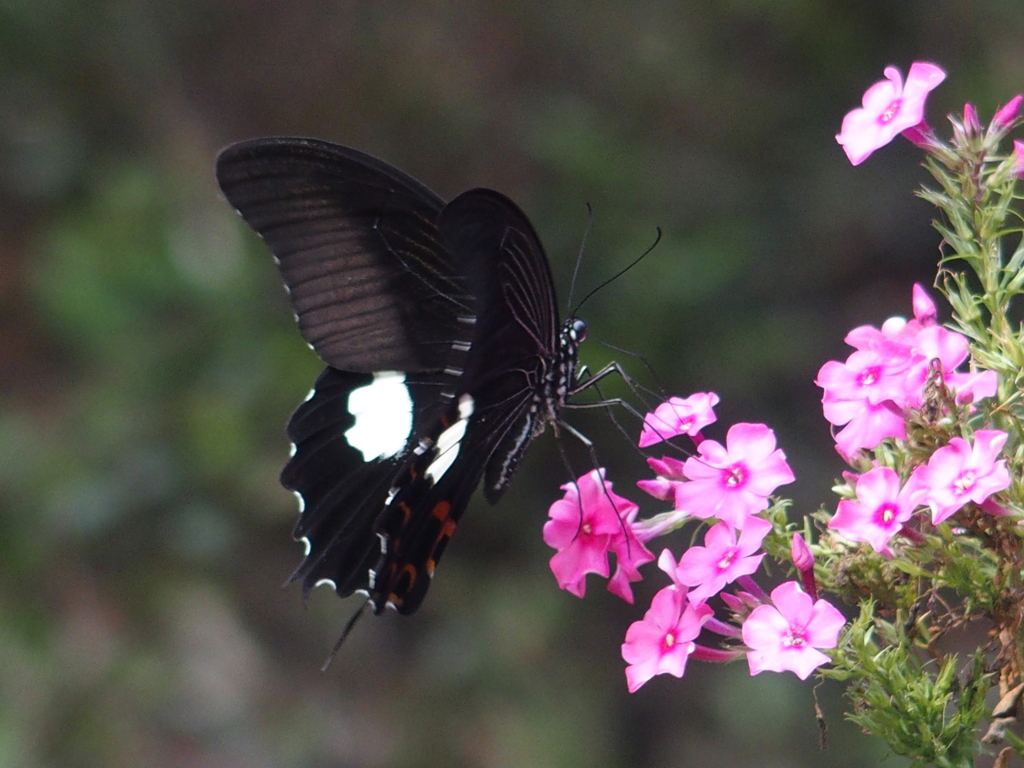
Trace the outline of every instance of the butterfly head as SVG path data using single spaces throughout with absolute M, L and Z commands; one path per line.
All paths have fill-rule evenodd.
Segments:
M 587 333 L 587 325 L 585 321 L 579 318 L 571 317 L 565 323 L 561 334 L 560 343 L 563 348 L 567 347 L 578 348 L 579 344 L 586 339 Z

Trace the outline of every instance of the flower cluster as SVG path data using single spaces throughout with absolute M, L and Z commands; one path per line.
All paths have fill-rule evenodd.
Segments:
M 968 405 L 996 394 L 999 376 L 991 370 L 958 374 L 955 370 L 968 356 L 969 346 L 966 337 L 936 324 L 936 307 L 922 286 L 914 285 L 914 319 L 891 318 L 879 329 L 865 325 L 850 332 L 845 340 L 857 350 L 843 363 L 829 361 L 820 369 L 816 383 L 824 389 L 823 406 L 825 418 L 834 425 L 846 425 L 835 436 L 837 451 L 854 465 L 858 451 L 877 448 L 885 438 L 907 439 L 907 427 L 926 407 L 927 391 L 944 393 L 951 402 Z M 933 524 L 941 523 L 970 501 L 981 504 L 993 493 L 1006 489 L 1011 482 L 1004 461 L 996 458 L 1008 435 L 997 430 L 980 430 L 973 436 L 974 444 L 958 436 L 932 454 L 927 463 L 915 466 L 903 484 L 894 468 L 878 465 L 858 476 L 846 474 L 855 497 L 842 500 L 828 527 L 852 541 L 867 542 L 879 553 L 891 555 L 887 543 L 900 531 L 919 506 L 931 507 Z
M 778 586 L 769 596 L 750 578 L 763 560 L 762 543 L 774 526 L 760 514 L 770 507 L 769 496 L 779 487 L 796 479 L 771 429 L 762 424 L 736 423 L 727 432 L 725 445 L 703 437 L 700 430 L 716 420 L 713 410 L 719 399 L 714 393 L 698 393 L 686 399 L 672 398 L 646 416 L 639 444 L 645 448 L 684 434 L 692 439 L 698 453 L 683 460 L 668 455 L 648 461 L 657 477 L 637 484 L 658 500 L 673 502 L 674 509 L 647 520 L 637 520 L 638 506 L 613 493 L 597 469 L 563 487 L 566 495 L 551 506 L 544 540 L 557 550 L 550 563 L 561 587 L 582 597 L 587 573 L 609 574 L 608 554 L 615 554 L 618 567 L 608 589 L 631 603 L 634 597 L 627 583 L 640 579 L 638 567 L 655 559 L 643 543 L 695 521 L 716 521 L 705 531 L 703 546 L 691 546 L 678 560 L 668 548 L 662 551 L 657 563 L 672 581 L 655 595 L 645 617 L 628 628 L 622 650 L 629 689 L 635 691 L 655 674 L 683 675 L 689 657 L 710 661 L 727 661 L 746 654 L 752 672 L 791 670 L 803 678 L 829 659 L 817 649 L 834 647 L 845 620 L 835 607 L 823 600 L 813 600 L 795 580 Z M 711 649 L 694 642 L 704 629 L 745 645 Z M 718 621 L 707 601 L 718 595 L 726 602 L 736 623 Z M 735 581 L 743 588 L 735 595 L 721 591 Z M 804 572 L 814 566 L 804 562 Z
M 653 539 L 690 525 L 695 542 L 678 557 L 664 548 L 656 562 L 670 582 L 656 593 L 645 615 L 628 628 L 621 649 L 629 691 L 635 691 L 657 674 L 683 676 L 688 660 L 723 662 L 746 658 L 751 673 L 791 671 L 804 680 L 813 672 L 853 683 L 848 692 L 854 704 L 850 717 L 866 730 L 885 736 L 894 752 L 939 765 L 971 765 L 980 743 L 977 728 L 986 716 L 994 723 L 984 743 L 1009 742 L 999 760 L 1004 765 L 1011 751 L 1024 757 L 1024 736 L 1006 736 L 1024 691 L 1024 569 L 1024 331 L 1007 317 L 1012 299 L 1024 293 L 1024 227 L 1014 223 L 1015 183 L 1024 176 L 1024 142 L 1017 140 L 1008 154 L 999 145 L 1019 123 L 1023 98 L 1019 95 L 997 111 L 986 128 L 970 103 L 953 122 L 952 141 L 939 140 L 924 118 L 925 98 L 947 75 L 933 63 L 913 63 L 905 81 L 893 66 L 864 96 L 862 107 L 847 114 L 837 140 L 854 166 L 900 134 L 926 152 L 925 166 L 939 183 L 920 194 L 940 209 L 944 253 L 936 285 L 954 308 L 948 328 L 924 286 L 912 286 L 912 319 L 891 318 L 879 327 L 861 325 L 844 339 L 854 349 L 844 362 L 826 361 L 817 374 L 825 419 L 833 428 L 836 451 L 850 468 L 835 488 L 839 501 L 805 517 L 801 527 L 787 520 L 788 500 L 773 498 L 776 489 L 796 479 L 770 427 L 740 422 L 726 429 L 724 444 L 702 434 L 716 422 L 714 392 L 670 399 L 646 415 L 639 440 L 640 448 L 665 447 L 664 455 L 646 460 L 654 475 L 637 486 L 672 509 L 641 519 L 638 506 L 616 494 L 598 469 L 565 486 L 565 497 L 552 505 L 544 540 L 557 550 L 550 563 L 561 587 L 582 598 L 587 574 L 610 575 L 609 554 L 618 562 L 607 588 L 630 603 L 642 568 L 655 559 L 649 548 Z M 938 650 L 936 640 L 979 619 L 987 623 L 989 640 L 974 652 L 973 668 Z M 782 563 L 795 576 L 766 593 L 756 578 L 767 557 Z M 860 606 L 852 623 L 821 592 Z M 997 679 L 1001 698 L 995 710 L 985 708 L 985 694 Z M 1002 240 L 1016 233 L 1016 248 L 1006 260 Z M 693 445 L 685 452 L 677 440 L 685 435 Z M 720 639 L 713 647 L 699 643 L 714 634 Z
M 858 449 L 874 449 L 886 438 L 906 439 L 907 409 L 922 409 L 925 403 L 926 385 L 943 388 L 954 394 L 958 403 L 968 403 L 995 395 L 998 382 L 996 372 L 960 373 L 954 372 L 969 356 L 969 346 L 966 338 L 937 324 L 935 305 L 921 285 L 914 285 L 914 319 L 892 318 L 879 329 L 872 326 L 857 327 L 844 340 L 857 350 L 843 363 L 829 361 L 820 369 L 816 382 L 825 392 L 823 400 L 825 418 L 833 425 L 845 427 L 835 436 L 837 449 L 848 460 Z

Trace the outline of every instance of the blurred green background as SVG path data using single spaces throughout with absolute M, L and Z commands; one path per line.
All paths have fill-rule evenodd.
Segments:
M 313 135 L 369 151 L 419 178 L 447 199 L 474 185 L 501 189 L 528 211 L 547 246 L 563 302 L 591 204 L 595 210 L 578 287 L 585 291 L 643 252 L 662 226 L 663 242 L 641 265 L 587 302 L 591 331 L 582 356 L 593 368 L 616 355 L 653 386 L 641 362 L 603 347 L 596 339 L 643 355 L 673 394 L 712 389 L 722 396 L 719 428 L 741 419 L 772 425 L 799 478 L 787 491 L 803 514 L 825 501 L 840 469 L 812 380 L 824 360 L 843 356 L 846 330 L 910 311 L 910 285 L 932 280 L 938 245 L 928 206 L 911 195 L 924 176 L 918 151 L 901 139 L 854 170 L 833 139 L 843 117 L 887 65 L 933 60 L 951 75 L 929 101 L 929 119 L 943 133 L 944 115 L 971 99 L 985 118 L 1024 87 L 1024 14 L 1019 0 L 622 2 L 323 2 L 316 0 L 0 0 L 0 767 L 585 766 L 851 766 L 904 764 L 844 723 L 838 689 L 819 689 L 831 746 L 820 752 L 811 685 L 789 674 L 749 677 L 746 667 L 692 663 L 684 679 L 660 678 L 627 695 L 618 645 L 662 581 L 653 574 L 631 608 L 593 579 L 585 601 L 557 590 L 540 535 L 547 507 L 566 478 L 551 437 L 538 440 L 501 505 L 472 504 L 419 614 L 364 619 L 325 675 L 318 669 L 356 603 L 318 589 L 304 610 L 298 587 L 279 589 L 302 555 L 292 536 L 295 500 L 276 483 L 289 448 L 282 427 L 322 366 L 299 337 L 271 258 L 220 197 L 213 178 L 214 156 L 229 141 L 269 134 Z M 594 438 L 619 490 L 658 512 L 631 486 L 644 466 L 601 414 L 573 414 L 574 423 Z

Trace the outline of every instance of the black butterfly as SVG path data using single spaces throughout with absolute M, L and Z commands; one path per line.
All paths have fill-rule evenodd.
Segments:
M 493 503 L 502 496 L 531 440 L 557 419 L 567 397 L 582 388 L 577 378 L 577 352 L 587 327 L 575 317 L 560 326 L 552 277 L 542 244 L 524 213 L 505 196 L 487 189 L 468 190 L 447 204 L 420 183 L 386 163 L 352 149 L 313 139 L 267 138 L 238 143 L 223 150 L 217 160 L 217 179 L 225 196 L 274 253 L 304 338 L 328 365 L 287 426 L 295 449 L 281 476 L 282 485 L 298 494 L 303 508 L 294 536 L 306 543 L 306 556 L 291 580 L 302 580 L 304 593 L 327 581 L 343 596 L 362 591 L 376 614 L 389 605 L 406 615 L 414 612 L 423 600 L 438 561 L 482 476 L 486 498 Z

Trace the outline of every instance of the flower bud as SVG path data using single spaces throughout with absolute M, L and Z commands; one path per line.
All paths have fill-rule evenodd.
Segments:
M 813 599 L 817 599 L 817 590 L 814 569 L 814 555 L 800 533 L 794 533 L 791 543 L 791 557 L 800 575 L 801 583 L 805 592 Z
M 800 533 L 795 533 L 792 538 L 791 543 L 791 557 L 796 568 L 801 572 L 812 570 L 815 562 L 813 553 Z
M 1020 140 L 1014 140 L 1014 150 L 1012 155 L 1013 165 L 1013 173 L 1016 178 L 1020 178 L 1024 177 L 1024 143 Z
M 964 116 L 963 123 L 965 131 L 968 136 L 978 136 L 981 132 L 981 124 L 975 108 L 971 103 L 966 103 L 964 109 Z
M 905 129 L 901 132 L 902 136 L 918 147 L 926 150 L 932 148 L 937 142 L 933 132 L 927 122 L 923 120 L 921 122 L 909 128 Z
M 1024 96 L 1018 94 L 1004 106 L 997 111 L 992 120 L 991 125 L 992 129 L 1003 129 L 1011 127 L 1020 114 L 1022 101 Z

